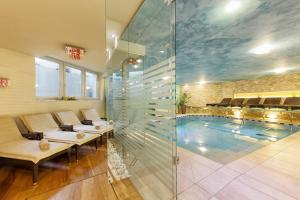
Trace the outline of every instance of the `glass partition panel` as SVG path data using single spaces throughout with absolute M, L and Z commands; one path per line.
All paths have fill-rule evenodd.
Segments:
M 108 141 L 108 161 L 110 174 L 115 187 L 118 187 L 118 183 L 126 179 L 129 179 L 143 199 L 176 199 L 176 131 L 175 108 L 175 99 L 176 95 L 175 78 L 174 25 L 174 3 L 169 4 L 162 0 L 146 0 L 142 5 L 127 27 L 119 42 L 123 48 L 115 50 L 111 61 L 111 67 L 115 69 L 113 73 L 107 78 L 107 108 L 108 118 L 114 121 L 114 137 Z

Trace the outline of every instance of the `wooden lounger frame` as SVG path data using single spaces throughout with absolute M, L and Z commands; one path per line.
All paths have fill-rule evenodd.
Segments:
M 38 176 L 38 168 L 40 164 L 44 162 L 52 159 L 63 154 L 67 153 L 69 163 L 70 161 L 71 163 L 71 147 L 67 149 L 59 152 L 50 156 L 40 160 L 39 162 L 35 163 L 31 161 L 18 159 L 2 157 L 0 157 L 0 163 L 3 163 L 11 165 L 20 165 L 32 167 L 32 175 L 33 185 L 35 185 L 37 184 Z
M 77 162 L 78 160 L 78 150 L 81 146 L 89 143 L 94 142 L 95 148 L 98 149 L 98 145 L 97 140 L 99 137 L 98 137 L 91 141 L 89 141 L 81 145 L 73 145 L 69 148 L 65 150 L 59 152 L 50 156 L 40 160 L 39 162 L 35 163 L 31 161 L 4 157 L 0 157 L 0 164 L 5 163 L 3 164 L 14 165 L 18 165 L 27 166 L 32 168 L 32 175 L 33 185 L 36 185 L 37 183 L 38 177 L 39 165 L 44 162 L 50 160 L 63 154 L 67 154 L 69 164 L 71 161 L 71 150 L 73 146 L 75 149 L 75 157 Z M 100 136 L 100 141 L 102 144 L 102 136 Z

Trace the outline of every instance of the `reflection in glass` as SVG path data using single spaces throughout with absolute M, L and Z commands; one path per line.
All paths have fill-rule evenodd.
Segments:
M 81 70 L 66 66 L 65 70 L 66 88 L 66 96 L 73 97 L 81 97 L 82 95 L 82 72 Z
M 35 88 L 36 86 L 36 96 L 41 97 L 58 97 L 60 96 L 59 91 L 60 90 L 59 85 L 60 84 L 59 71 L 60 67 L 59 64 L 54 62 L 43 59 L 37 58 L 35 60 L 36 66 L 35 71 L 36 69 L 36 83 Z

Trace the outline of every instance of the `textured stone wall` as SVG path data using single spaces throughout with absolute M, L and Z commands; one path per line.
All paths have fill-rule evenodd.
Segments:
M 300 90 L 300 73 L 295 73 L 291 74 L 273 76 L 269 76 L 263 77 L 253 80 L 244 80 L 231 82 L 219 83 L 215 83 L 200 85 L 185 85 L 181 86 L 181 92 L 186 92 L 192 96 L 192 97 L 188 105 L 193 106 L 204 106 L 208 103 L 218 103 L 224 98 L 228 97 L 233 98 L 234 94 L 241 93 L 271 92 L 281 91 L 285 91 Z

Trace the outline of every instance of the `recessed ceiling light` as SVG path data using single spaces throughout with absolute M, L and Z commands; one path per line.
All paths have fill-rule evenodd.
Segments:
M 231 0 L 225 7 L 225 12 L 228 13 L 232 13 L 238 10 L 241 6 L 241 2 L 238 0 Z
M 266 43 L 266 44 L 261 45 L 256 47 L 251 50 L 250 49 L 250 53 L 252 53 L 258 55 L 267 54 L 269 53 L 274 49 L 274 45 Z
M 202 85 L 208 83 L 205 81 L 202 81 L 198 82 L 198 84 Z
M 283 67 L 279 67 L 281 68 L 274 69 L 273 72 L 277 74 L 283 73 L 289 70 L 287 69 L 289 68 Z

